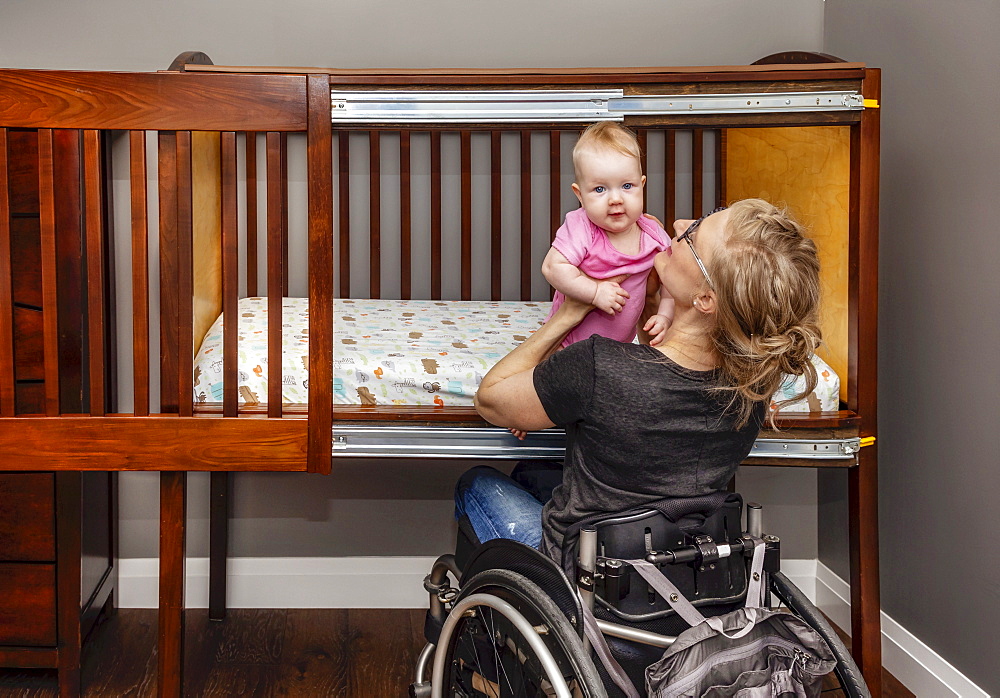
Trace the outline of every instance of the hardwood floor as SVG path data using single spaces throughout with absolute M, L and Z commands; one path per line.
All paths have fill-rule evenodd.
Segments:
M 406 697 L 418 653 L 425 643 L 422 634 L 424 610 L 387 609 L 232 609 L 224 622 L 209 622 L 206 609 L 186 611 L 185 695 L 202 697 L 263 696 L 374 698 Z M 123 609 L 97 627 L 83 654 L 83 695 L 88 698 L 111 698 L 156 696 L 156 609 Z M 58 694 L 54 671 L 0 669 L 0 698 L 55 698 Z M 910 698 L 914 695 L 883 671 L 884 698 Z M 832 698 L 836 692 L 823 693 Z

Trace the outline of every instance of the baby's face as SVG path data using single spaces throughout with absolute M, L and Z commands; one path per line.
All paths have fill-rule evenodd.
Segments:
M 645 181 L 638 159 L 609 148 L 584 152 L 578 162 L 578 181 L 573 184 L 573 189 L 591 221 L 596 225 L 611 234 L 623 233 L 629 231 L 643 212 L 643 188 Z

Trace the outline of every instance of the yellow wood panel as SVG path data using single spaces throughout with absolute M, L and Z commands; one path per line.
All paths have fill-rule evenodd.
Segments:
M 194 318 L 193 333 L 193 352 L 197 352 L 206 333 L 221 311 L 221 166 L 220 135 L 215 132 L 193 132 L 192 139 L 193 239 L 193 286 L 194 290 L 193 309 Z
M 848 350 L 848 259 L 850 160 L 850 129 L 844 125 L 818 127 L 803 127 L 728 129 L 726 139 L 726 200 L 730 202 L 745 198 L 762 198 L 780 206 L 785 205 L 796 219 L 807 226 L 819 249 L 822 292 L 821 322 L 824 344 L 817 353 L 841 376 L 841 400 L 847 400 Z

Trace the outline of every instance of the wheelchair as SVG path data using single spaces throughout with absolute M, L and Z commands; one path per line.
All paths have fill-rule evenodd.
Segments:
M 657 660 L 687 625 L 626 561 L 643 559 L 654 564 L 704 616 L 724 614 L 746 603 L 749 563 L 754 545 L 764 543 L 765 605 L 785 608 L 801 618 L 824 639 L 837 663 L 832 674 L 824 679 L 823 691 L 840 689 L 829 695 L 870 696 L 861 674 L 839 636 L 816 607 L 780 570 L 780 538 L 762 533 L 762 507 L 748 503 L 744 528 L 741 496 L 720 492 L 710 507 L 700 498 L 665 500 L 657 506 L 583 522 L 576 547 L 576 562 L 565 571 L 541 552 L 515 541 L 499 539 L 480 544 L 467 520 L 460 520 L 456 552 L 438 557 L 423 585 L 431 597 L 423 632 L 428 642 L 418 657 L 414 681 L 409 690 L 411 698 L 538 696 L 558 696 L 562 698 L 603 698 L 623 695 L 594 654 L 584 631 L 583 604 L 590 608 L 614 656 L 639 691 L 643 692 L 645 668 Z M 449 575 L 460 583 L 451 587 Z

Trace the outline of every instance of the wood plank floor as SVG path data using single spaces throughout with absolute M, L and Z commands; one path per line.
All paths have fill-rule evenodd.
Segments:
M 185 696 L 213 697 L 254 696 L 389 698 L 405 697 L 421 647 L 424 610 L 367 609 L 232 609 L 224 622 L 209 622 L 206 609 L 186 611 Z M 87 698 L 112 698 L 156 696 L 156 609 L 122 609 L 97 627 L 83 654 L 83 695 Z M 55 698 L 58 694 L 54 671 L 0 669 L 0 698 Z M 884 671 L 884 698 L 912 698 L 912 694 Z M 832 698 L 838 692 L 827 692 L 822 695 Z

